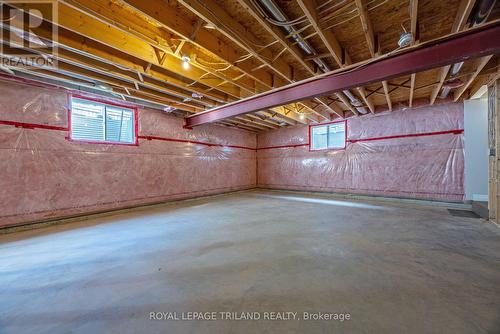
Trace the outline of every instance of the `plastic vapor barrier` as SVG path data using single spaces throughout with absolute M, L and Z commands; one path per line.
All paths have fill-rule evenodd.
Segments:
M 258 186 L 266 188 L 332 192 L 453 201 L 463 201 L 464 195 L 463 103 L 454 103 L 391 112 L 349 119 L 347 123 L 347 148 L 343 150 L 309 151 L 309 128 L 305 126 L 268 132 L 258 135 Z
M 202 126 L 191 130 L 183 129 L 183 120 L 156 110 L 138 109 L 138 146 L 84 143 L 68 140 L 68 116 L 69 94 L 65 90 L 31 85 L 15 81 L 0 81 L 0 167 L 2 171 L 0 182 L 0 227 L 25 222 L 159 202 L 171 200 L 252 188 L 256 186 L 256 135 L 246 131 L 213 125 Z

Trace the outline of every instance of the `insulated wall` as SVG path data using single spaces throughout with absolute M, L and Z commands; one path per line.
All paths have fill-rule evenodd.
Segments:
M 352 118 L 347 121 L 347 146 L 345 150 L 329 151 L 309 151 L 308 126 L 271 131 L 258 135 L 258 187 L 266 188 L 332 192 L 455 201 L 462 201 L 464 197 L 463 103 L 451 103 Z
M 139 146 L 77 143 L 68 140 L 68 92 L 61 89 L 35 86 L 13 81 L 0 81 L 0 226 L 145 204 L 251 188 L 256 186 L 256 135 L 250 132 L 213 125 L 198 127 L 193 130 L 183 129 L 183 120 L 159 111 L 138 109 Z

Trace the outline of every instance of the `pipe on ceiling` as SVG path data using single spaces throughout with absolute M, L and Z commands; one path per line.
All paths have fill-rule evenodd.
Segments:
M 266 10 L 270 14 L 277 20 L 287 23 L 288 19 L 279 7 L 275 4 L 273 0 L 256 0 L 252 2 L 259 8 L 257 8 L 260 13 L 265 15 L 265 13 L 256 1 L 258 1 Z M 295 28 L 291 25 L 284 25 L 280 27 L 287 31 L 287 35 L 292 35 L 294 40 L 301 49 L 309 56 L 318 54 L 317 52 L 311 47 L 309 43 L 301 38 L 299 34 Z M 341 92 L 345 94 L 350 101 L 353 106 L 362 114 L 368 113 L 367 109 L 361 105 L 362 104 L 357 97 L 348 90 L 345 90 Z M 328 72 L 331 70 L 327 64 L 320 58 L 313 59 L 314 62 L 323 73 Z
M 331 94 L 335 92 L 403 76 L 449 65 L 474 58 L 479 58 L 500 53 L 500 22 L 496 21 L 481 25 L 481 26 L 437 39 L 419 44 L 412 48 L 381 57 L 374 61 L 367 61 L 347 70 L 334 71 L 318 77 L 311 78 L 246 98 L 188 116 L 185 120 L 185 127 L 192 127 L 232 117 L 320 96 Z
M 497 0 L 481 0 L 476 4 L 474 13 L 471 19 L 472 28 L 479 25 L 485 23 L 491 12 Z M 450 79 L 447 81 L 453 81 L 463 66 L 464 62 L 460 62 L 453 65 L 451 69 L 450 75 Z M 444 84 L 440 98 L 444 99 L 447 98 L 452 88 L 456 88 L 451 85 Z

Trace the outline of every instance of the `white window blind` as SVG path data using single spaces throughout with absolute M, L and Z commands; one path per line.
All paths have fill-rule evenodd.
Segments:
M 341 122 L 337 123 L 329 124 L 313 126 L 311 128 L 311 142 L 310 144 L 311 150 L 336 149 L 345 148 L 346 140 L 345 142 L 346 136 L 345 122 Z
M 135 143 L 135 125 L 134 110 L 126 108 L 109 105 L 103 103 L 77 98 L 72 98 L 71 119 L 71 139 L 77 140 L 99 142 L 106 142 L 132 144 Z

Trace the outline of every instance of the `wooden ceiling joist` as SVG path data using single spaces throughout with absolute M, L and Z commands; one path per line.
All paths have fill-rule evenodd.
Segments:
M 261 99 L 264 93 L 272 95 L 305 80 L 322 80 L 333 73 L 322 75 L 324 71 L 340 72 L 357 70 L 351 63 L 351 55 L 363 66 L 371 66 L 406 51 L 396 49 L 397 34 L 390 35 L 386 32 L 408 25 L 412 35 L 410 51 L 419 49 L 419 43 L 441 37 L 444 29 L 455 33 L 468 28 L 468 20 L 478 0 L 461 0 L 455 9 L 446 7 L 439 2 L 410 0 L 405 5 L 392 6 L 367 0 L 357 0 L 339 3 L 315 0 L 301 0 L 263 4 L 258 0 L 235 0 L 231 2 L 216 0 L 175 0 L 171 1 L 113 0 L 59 0 L 57 22 L 44 22 L 22 36 L 28 40 L 31 32 L 44 41 L 51 41 L 53 24 L 58 24 L 58 68 L 14 69 L 19 75 L 42 77 L 48 82 L 64 82 L 65 86 L 78 85 L 90 91 L 102 89 L 104 95 L 114 94 L 119 98 L 150 103 L 161 108 L 174 107 L 176 115 L 196 114 L 205 119 L 205 114 L 223 110 L 251 98 Z M 390 111 L 394 105 L 408 102 L 409 107 L 426 96 L 434 103 L 448 78 L 452 63 L 440 67 L 437 80 L 432 80 L 434 72 L 403 71 L 408 79 L 398 80 L 394 77 L 384 77 L 377 81 L 352 80 L 359 83 L 341 89 L 325 90 L 326 94 L 308 94 L 297 92 L 304 99 L 294 100 L 284 94 L 280 103 L 265 104 L 244 114 L 231 115 L 229 120 L 215 120 L 216 124 L 239 127 L 255 132 L 298 124 L 311 124 L 365 114 L 368 110 L 373 113 L 385 104 Z M 491 60 L 498 62 L 498 56 L 483 54 L 475 61 L 466 60 L 462 74 L 452 76 L 464 80 L 464 85 L 452 92 L 455 101 L 471 95 L 498 73 Z M 21 8 L 31 8 L 21 2 L 14 1 L 6 5 Z M 42 17 L 49 17 L 46 7 L 39 6 Z M 1 26 L 11 26 L 10 22 L 1 22 Z M 390 14 L 394 19 L 381 21 Z M 26 49 L 30 52 L 40 53 L 35 49 Z M 427 29 L 419 32 L 419 25 Z M 434 10 L 433 15 L 423 15 Z M 38 15 L 34 10 L 29 15 Z M 270 13 L 268 6 L 274 6 Z
M 370 54 L 372 58 L 380 54 L 380 49 L 379 45 L 375 41 L 375 35 L 370 17 L 366 8 L 366 2 L 363 0 L 355 0 L 356 7 L 358 11 L 363 31 Z M 388 90 L 388 81 L 383 81 L 382 83 L 387 104 L 389 110 L 392 111 L 392 104 Z
M 477 0 L 462 0 L 458 9 L 456 17 L 452 28 L 451 33 L 455 33 L 462 30 L 466 27 L 467 21 L 472 10 Z M 430 99 L 430 104 L 433 105 L 448 75 L 450 69 L 452 65 L 448 65 L 441 68 L 437 78 L 438 83 L 435 87 L 431 94 Z
M 218 91 L 195 89 L 193 83 L 200 84 L 210 87 L 219 87 L 220 81 L 208 78 L 205 73 L 191 69 L 187 71 L 183 70 L 181 62 L 166 51 L 164 52 L 165 62 L 161 66 L 156 48 L 133 36 L 125 33 L 110 25 L 94 20 L 84 13 L 77 13 L 70 7 L 63 7 L 64 18 L 57 23 L 64 29 L 59 29 L 59 42 L 64 47 L 68 47 L 72 50 L 82 50 L 86 54 L 93 56 L 104 57 L 110 60 L 110 62 L 129 67 L 138 72 L 138 78 L 142 79 L 143 75 L 151 74 L 156 78 L 162 78 L 169 83 L 174 82 L 186 89 L 190 89 L 204 96 L 215 97 Z M 124 50 L 131 58 L 126 60 L 139 58 L 149 64 L 155 63 L 157 66 L 150 66 L 146 74 L 146 66 L 127 61 L 123 65 L 121 54 Z M 229 89 L 217 88 L 232 97 L 217 97 L 218 102 L 227 102 L 234 98 L 240 97 L 238 91 Z M 161 72 L 163 68 L 171 72 L 181 73 L 189 80 L 181 81 L 172 76 L 168 76 Z M 108 30 L 112 32 L 111 36 L 97 30 L 106 26 Z M 288 115 L 298 122 L 305 122 L 297 115 Z M 35 33 L 43 35 L 43 27 L 38 27 Z M 45 29 L 45 37 L 50 38 L 50 29 Z M 137 48 L 143 48 L 139 54 L 134 53 Z M 85 29 L 81 28 L 83 22 L 88 23 Z M 87 40 L 88 35 L 93 38 Z M 61 3 L 60 7 L 65 5 Z
M 182 59 L 169 53 L 169 50 L 164 50 L 166 59 L 164 65 L 160 64 L 157 57 L 153 46 L 146 41 L 129 32 L 124 32 L 110 22 L 105 23 L 95 19 L 83 12 L 79 12 L 70 7 L 60 3 L 59 5 L 60 17 L 58 21 L 58 25 L 80 35 L 85 36 L 114 49 L 119 52 L 124 52 L 131 56 L 138 58 L 147 63 L 151 63 L 155 67 L 159 67 L 187 78 L 195 82 L 211 87 L 217 87 L 216 90 L 221 91 L 235 98 L 239 98 L 253 94 L 252 90 L 238 84 L 232 82 L 230 78 L 226 78 L 218 72 L 214 71 L 207 73 L 206 69 L 194 64 L 188 70 L 184 69 Z M 249 93 L 245 95 L 241 95 L 244 88 Z M 221 84 L 225 82 L 231 82 L 231 85 Z
M 190 40 L 188 34 L 188 28 L 192 24 L 176 13 L 174 8 L 163 2 L 154 4 L 139 0 L 125 0 L 126 3 L 133 8 L 138 10 L 143 14 L 154 20 L 170 31 L 188 40 L 192 43 L 237 68 L 245 75 L 252 78 L 268 89 L 273 87 L 276 84 L 280 85 L 284 81 L 278 81 L 268 72 L 264 69 L 255 68 L 253 61 L 254 57 L 242 57 L 242 52 L 237 52 L 225 42 L 210 32 L 203 29 L 199 30 L 196 36 L 196 39 Z M 255 55 L 253 48 L 233 38 L 229 38 L 234 42 L 251 55 Z M 212 17 L 212 21 L 206 21 L 215 26 L 218 22 L 211 16 L 208 17 Z M 294 120 L 303 123 L 304 121 L 297 117 Z M 232 37 L 230 31 L 227 32 L 226 36 Z M 270 54 L 264 54 L 263 57 L 270 57 Z M 207 19 L 207 17 L 199 16 L 201 18 Z M 255 39 L 253 43 L 259 43 Z M 230 30 L 230 27 L 223 31 Z M 233 25 L 238 28 L 238 24 Z M 246 43 L 251 45 L 251 42 Z
M 500 78 L 500 66 L 498 66 L 498 60 L 497 58 L 497 63 L 496 70 L 480 78 L 479 77 L 473 85 L 471 85 L 470 92 L 470 96 L 472 96 L 476 94 L 483 85 L 490 86 L 497 80 Z
M 175 86 L 187 91 L 195 92 L 216 101 L 220 103 L 230 101 L 230 97 L 226 94 L 215 91 L 207 91 L 207 86 L 203 86 L 198 84 L 193 84 L 193 80 L 177 77 L 159 68 L 152 67 L 149 73 L 146 73 L 142 62 L 135 58 L 126 54 L 117 51 L 103 44 L 72 32 L 64 29 L 59 29 L 58 34 L 58 40 L 59 52 L 63 53 L 67 50 L 72 53 L 108 64 L 116 68 L 116 71 L 125 72 L 130 72 L 138 80 L 148 77 L 154 78 L 170 86 Z M 39 26 L 30 29 L 40 38 L 44 38 L 49 41 L 51 37 L 51 28 L 45 23 Z
M 465 32 L 434 40 L 394 54 L 383 57 L 377 60 L 359 64 L 350 70 L 331 73 L 320 78 L 315 78 L 281 88 L 269 93 L 259 95 L 191 116 L 186 119 L 186 126 L 194 126 L 216 121 L 222 118 L 230 117 L 277 105 L 287 104 L 316 96 L 321 96 L 337 91 L 399 77 L 474 58 L 500 53 L 500 41 L 497 37 L 500 32 L 500 22 L 497 21 Z
M 319 23 L 317 10 L 317 6 L 314 0 L 298 0 L 299 5 L 313 27 L 315 32 L 320 38 L 339 67 L 341 68 L 351 63 L 350 57 L 347 51 L 342 48 L 334 33 L 329 29 L 322 29 Z M 358 87 L 357 90 L 363 100 L 369 108 L 372 113 L 374 113 L 374 106 L 365 95 L 363 87 Z M 336 94 L 338 97 L 354 115 L 358 116 L 359 114 L 356 109 L 352 106 L 351 102 L 338 94 Z
M 322 29 L 319 24 L 317 9 L 317 6 L 314 0 L 296 0 L 311 24 L 315 31 L 322 41 L 340 68 L 344 64 L 350 64 L 350 59 L 343 59 L 343 52 L 339 42 L 333 33 L 330 29 Z
M 255 20 L 277 41 L 278 41 L 285 50 L 287 50 L 308 73 L 313 76 L 319 74 L 313 64 L 305 60 L 303 55 L 297 44 L 291 43 L 280 29 L 270 24 L 255 8 L 250 0 L 238 0 L 238 3 L 250 13 Z M 328 110 L 330 113 L 335 114 L 342 119 L 345 116 L 340 112 L 333 108 L 322 98 L 316 98 L 315 100 Z
M 270 49 L 257 50 L 255 46 L 262 43 L 256 37 L 251 34 L 238 22 L 233 18 L 213 0 L 205 0 L 201 1 L 195 0 L 180 0 L 179 2 L 196 15 L 213 25 L 217 27 L 219 31 L 236 44 L 250 54 L 268 68 L 275 72 L 278 76 L 275 80 L 276 86 L 280 86 L 286 83 L 290 83 L 295 81 L 293 74 L 293 70 L 291 66 L 281 58 L 275 58 Z M 301 103 L 323 120 L 330 120 L 329 114 L 315 108 L 310 102 L 304 101 Z M 273 61 L 268 60 L 273 58 Z
M 254 121 L 259 124 L 265 124 L 269 127 L 275 129 L 279 127 L 280 127 L 279 122 L 276 121 L 269 118 L 254 114 L 247 114 L 246 116 Z
M 454 101 L 457 102 L 465 91 L 469 88 L 479 74 L 490 60 L 493 56 L 491 55 L 479 59 L 475 61 L 475 69 L 474 73 L 471 74 L 469 78 L 464 85 L 457 90 L 454 94 Z
M 383 90 L 385 95 L 386 100 L 388 109 L 390 111 L 392 111 L 392 102 L 390 97 L 388 85 L 387 81 L 383 80 L 385 81 L 382 81 Z

